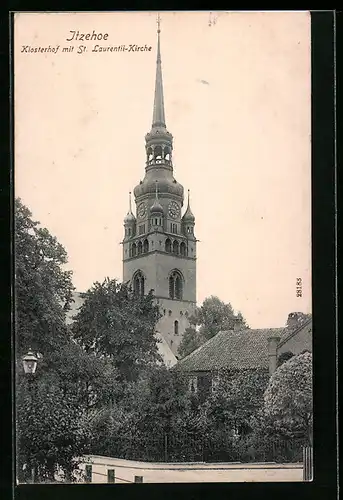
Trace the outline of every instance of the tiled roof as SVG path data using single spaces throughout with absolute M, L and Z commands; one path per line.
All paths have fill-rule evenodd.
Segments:
M 268 344 L 267 339 L 274 336 L 281 337 L 284 328 L 268 329 L 249 329 L 238 331 L 224 331 L 220 332 L 190 354 L 178 362 L 176 366 L 177 369 L 188 371 L 208 371 L 222 369 L 239 369 L 268 368 Z

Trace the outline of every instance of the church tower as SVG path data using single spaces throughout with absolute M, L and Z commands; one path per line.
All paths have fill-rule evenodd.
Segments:
M 144 179 L 134 188 L 134 195 L 136 210 L 136 217 L 132 212 L 130 192 L 129 210 L 124 220 L 125 235 L 123 242 L 123 282 L 130 281 L 136 294 L 145 294 L 152 290 L 160 307 L 162 315 L 156 330 L 162 335 L 176 356 L 183 333 L 189 325 L 188 317 L 194 312 L 196 304 L 196 240 L 194 232 L 195 218 L 191 210 L 189 191 L 186 210 L 182 216 L 182 210 L 184 203 L 184 188 L 174 179 L 172 158 L 173 146 L 173 137 L 166 127 L 163 90 L 160 44 L 160 22 L 158 18 L 158 30 L 156 72 L 152 127 L 145 137 L 146 162 Z

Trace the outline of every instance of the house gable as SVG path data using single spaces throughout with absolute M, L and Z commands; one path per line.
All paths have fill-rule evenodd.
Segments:
M 285 337 L 280 341 L 277 347 L 277 355 L 279 356 L 286 352 L 291 352 L 296 355 L 299 354 L 305 350 L 312 352 L 312 318 L 305 322 L 305 323 Z

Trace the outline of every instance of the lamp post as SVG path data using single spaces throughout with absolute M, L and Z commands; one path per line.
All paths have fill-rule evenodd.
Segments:
M 22 361 L 25 375 L 34 375 L 36 371 L 38 358 L 37 358 L 30 348 L 28 352 L 24 357 L 23 355 Z
M 38 359 L 30 348 L 28 352 L 25 356 L 23 356 L 22 360 L 24 372 L 29 382 L 29 386 L 28 386 L 31 399 L 31 407 L 33 402 L 32 389 L 32 385 L 37 367 Z M 33 466 L 31 470 L 31 475 L 32 483 L 36 482 L 35 481 L 35 469 Z

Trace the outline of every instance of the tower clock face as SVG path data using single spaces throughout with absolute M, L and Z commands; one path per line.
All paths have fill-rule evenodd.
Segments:
M 176 202 L 172 201 L 169 205 L 168 209 L 168 213 L 170 217 L 174 219 L 180 216 L 180 208 L 178 204 Z
M 138 207 L 137 211 L 138 215 L 139 218 L 143 218 L 145 216 L 146 212 L 146 207 L 145 203 L 141 203 Z

